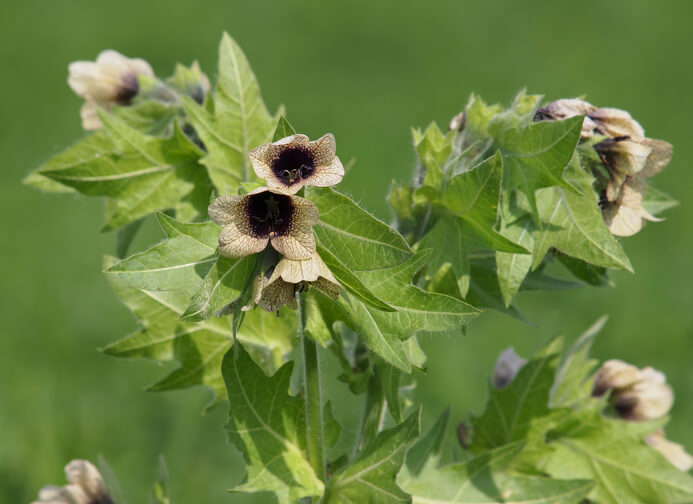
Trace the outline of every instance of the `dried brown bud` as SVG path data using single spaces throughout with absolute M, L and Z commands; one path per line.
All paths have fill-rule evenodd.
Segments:
M 504 388 L 510 384 L 525 364 L 526 364 L 527 360 L 518 355 L 514 350 L 513 347 L 509 347 L 500 354 L 495 364 L 493 376 L 493 386 L 498 389 Z

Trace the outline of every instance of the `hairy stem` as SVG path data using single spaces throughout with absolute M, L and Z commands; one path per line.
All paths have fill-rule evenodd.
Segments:
M 305 302 L 301 293 L 297 293 L 297 298 L 299 309 L 299 331 L 302 347 L 303 356 L 304 384 L 305 388 L 304 393 L 305 401 L 307 448 L 308 459 L 318 478 L 326 482 L 326 466 L 324 450 L 323 417 L 323 410 L 321 394 L 321 382 L 317 348 L 317 343 L 310 338 L 306 337 L 304 333 L 305 321 Z

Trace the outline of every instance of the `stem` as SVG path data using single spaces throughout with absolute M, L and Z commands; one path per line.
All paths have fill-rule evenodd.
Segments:
M 318 478 L 324 482 L 326 481 L 326 466 L 324 450 L 323 417 L 323 410 L 321 394 L 321 383 L 317 347 L 317 343 L 310 338 L 306 337 L 304 333 L 305 321 L 305 309 L 303 295 L 297 292 L 299 316 L 299 333 L 301 341 L 303 354 L 304 385 L 307 450 L 308 459 Z

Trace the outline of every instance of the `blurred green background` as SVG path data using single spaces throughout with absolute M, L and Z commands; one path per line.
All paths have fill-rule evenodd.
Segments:
M 616 357 L 665 370 L 678 395 L 668 435 L 693 450 L 693 269 L 691 265 L 693 208 L 691 204 L 693 144 L 690 140 L 693 32 L 693 3 L 684 1 L 578 2 L 421 1 L 277 2 L 259 1 L 41 1 L 5 2 L 0 26 L 2 117 L 0 124 L 2 245 L 0 311 L 0 503 L 30 502 L 42 484 L 63 482 L 62 467 L 70 458 L 105 456 L 118 474 L 130 503 L 146 502 L 159 454 L 165 454 L 171 471 L 172 502 L 273 502 L 269 497 L 225 494 L 244 474 L 238 453 L 224 443 L 225 406 L 202 418 L 199 411 L 209 397 L 203 388 L 175 394 L 149 394 L 140 390 L 167 371 L 149 362 L 115 360 L 95 350 L 135 329 L 133 318 L 111 293 L 101 273 L 101 256 L 114 250 L 114 235 L 98 234 L 102 219 L 102 202 L 84 197 L 44 195 L 19 184 L 26 173 L 81 136 L 78 100 L 66 86 L 67 64 L 75 59 L 92 59 L 105 47 L 149 60 L 159 75 L 169 76 L 175 63 L 198 59 L 207 74 L 214 75 L 218 40 L 225 29 L 242 45 L 259 79 L 266 102 L 273 111 L 282 102 L 294 127 L 314 137 L 330 130 L 337 136 L 339 156 L 357 161 L 342 187 L 381 217 L 389 218 L 383 199 L 390 180 L 408 178 L 414 160 L 408 127 L 424 126 L 434 119 L 444 126 L 475 90 L 488 101 L 508 103 L 521 87 L 554 98 L 584 95 L 594 104 L 628 109 L 645 127 L 649 136 L 673 142 L 676 152 L 671 166 L 653 182 L 684 203 L 667 214 L 668 219 L 623 242 L 638 274 L 614 274 L 617 288 L 519 296 L 519 306 L 538 326 L 533 328 L 492 312 L 472 324 L 466 336 L 427 338 L 423 343 L 429 356 L 429 374 L 421 378 L 417 396 L 426 400 L 425 424 L 451 403 L 455 422 L 484 406 L 487 380 L 498 351 L 511 344 L 525 356 L 559 331 L 573 338 L 605 312 L 611 316 L 594 349 L 599 358 Z M 345 424 L 345 439 L 352 435 L 359 407 L 338 384 L 328 389 Z M 152 225 L 145 234 L 151 241 L 161 236 Z

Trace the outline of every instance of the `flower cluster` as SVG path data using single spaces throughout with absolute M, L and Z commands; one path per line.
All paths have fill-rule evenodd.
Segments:
M 296 134 L 271 143 L 264 144 L 250 151 L 249 155 L 256 175 L 265 180 L 267 185 L 240 196 L 225 195 L 218 198 L 209 206 L 210 219 L 222 227 L 218 242 L 219 253 L 224 257 L 237 258 L 265 251 L 270 258 L 269 265 L 259 273 L 255 283 L 253 301 L 266 311 L 277 311 L 283 304 L 295 308 L 295 293 L 311 286 L 335 300 L 339 294 L 339 285 L 316 251 L 316 246 L 312 227 L 318 223 L 318 209 L 312 202 L 295 194 L 307 185 L 325 187 L 340 183 L 345 169 L 336 154 L 336 144 L 333 134 L 327 134 L 312 143 L 306 135 Z M 283 256 L 279 261 L 272 259 L 271 248 Z
M 598 156 L 599 162 L 595 169 L 603 217 L 612 234 L 619 236 L 629 236 L 638 232 L 643 226 L 646 220 L 654 221 L 658 220 L 642 206 L 647 186 L 647 179 L 657 174 L 669 163 L 672 153 L 672 145 L 664 141 L 646 138 L 643 127 L 625 111 L 613 108 L 598 108 L 587 102 L 579 99 L 562 99 L 552 102 L 536 111 L 535 120 L 555 120 L 584 115 L 581 133 L 581 140 L 591 143 Z
M 639 369 L 635 366 L 619 360 L 609 360 L 604 363 L 594 376 L 593 396 L 602 396 L 610 391 L 609 399 L 619 416 L 627 420 L 636 421 L 656 420 L 668 415 L 674 401 L 674 395 L 671 386 L 666 383 L 666 375 L 650 367 Z M 685 452 L 682 446 L 667 440 L 661 429 L 646 437 L 645 441 L 660 452 L 673 464 L 682 470 L 687 471 L 693 466 L 693 457 Z
M 85 460 L 73 460 L 65 466 L 65 473 L 68 484 L 60 487 L 51 485 L 43 487 L 39 492 L 39 500 L 32 504 L 50 503 L 55 504 L 115 504 L 106 489 L 103 478 L 97 469 L 89 462 Z

